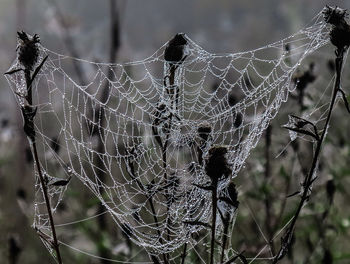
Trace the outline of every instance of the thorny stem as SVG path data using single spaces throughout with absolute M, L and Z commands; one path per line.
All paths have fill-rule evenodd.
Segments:
M 332 112 L 335 105 L 337 94 L 340 89 L 341 76 L 344 54 L 347 48 L 343 47 L 344 48 L 337 49 L 335 53 L 336 53 L 335 66 L 336 64 L 336 78 L 333 89 L 331 102 L 329 108 L 325 124 L 320 139 L 317 141 L 316 148 L 313 158 L 311 167 L 309 173 L 305 179 L 304 188 L 300 202 L 294 215 L 293 219 L 288 228 L 284 236 L 284 240 L 278 253 L 273 260 L 273 264 L 275 264 L 285 256 L 287 249 L 290 245 L 291 241 L 294 231 L 297 220 L 303 207 L 307 201 L 309 197 L 309 190 L 314 180 L 313 176 L 316 170 L 319 157 L 322 148 L 322 144 L 326 135 L 328 128 Z

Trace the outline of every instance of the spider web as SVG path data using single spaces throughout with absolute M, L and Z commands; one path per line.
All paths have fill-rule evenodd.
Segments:
M 77 178 L 100 200 L 115 222 L 133 241 L 155 255 L 173 252 L 186 243 L 197 244 L 192 235 L 205 227 L 198 225 L 185 224 L 191 222 L 209 223 L 211 216 L 211 193 L 196 186 L 206 184 L 209 180 L 205 170 L 209 149 L 214 146 L 225 146 L 228 150 L 226 157 L 232 169 L 231 177 L 219 182 L 218 191 L 223 192 L 228 183 L 238 174 L 250 152 L 257 144 L 262 134 L 295 87 L 291 82 L 292 75 L 306 56 L 328 43 L 328 29 L 320 12 L 313 20 L 311 24 L 288 38 L 255 50 L 229 54 L 215 54 L 207 52 L 186 36 L 185 59 L 176 66 L 163 58 L 169 41 L 145 60 L 121 64 L 95 63 L 58 54 L 40 46 L 41 56 L 49 56 L 35 82 L 34 101 L 38 109 L 35 121 L 41 163 L 54 213 L 67 190 L 70 178 Z M 50 226 L 39 180 L 36 174 L 36 193 L 34 226 L 46 234 L 50 234 Z M 25 91 L 25 81 L 22 71 L 6 77 L 21 106 L 25 103 L 19 95 Z M 72 73 L 72 62 L 79 65 L 90 77 L 84 85 Z M 209 127 L 205 136 L 198 131 Z M 19 63 L 16 59 L 11 69 L 18 67 Z M 218 231 L 222 227 L 219 220 Z M 99 148 L 99 140 L 103 147 Z

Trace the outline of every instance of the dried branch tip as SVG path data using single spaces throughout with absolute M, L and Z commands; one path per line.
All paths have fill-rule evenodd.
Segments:
M 324 16 L 325 22 L 330 24 L 334 26 L 337 26 L 341 24 L 346 23 L 345 19 L 348 17 L 348 14 L 346 9 L 342 9 L 336 6 L 337 7 L 333 7 L 326 5 L 322 12 Z
M 164 55 L 164 59 L 169 62 L 177 63 L 181 63 L 185 58 L 187 55 L 187 45 L 188 43 L 186 34 L 182 33 L 178 33 L 171 39 L 166 47 Z
M 39 49 L 38 45 L 40 42 L 39 36 L 36 34 L 32 37 L 23 31 L 17 33 L 18 35 L 18 47 L 17 45 L 18 58 L 19 62 L 23 65 L 25 69 L 31 71 L 37 63 L 39 55 Z
M 348 16 L 347 10 L 336 7 L 334 7 L 326 6 L 323 11 L 324 18 L 326 22 L 327 23 L 332 25 L 332 29 L 330 33 L 330 39 L 332 44 L 337 47 L 338 50 L 341 50 L 350 45 L 350 27 L 346 20 Z

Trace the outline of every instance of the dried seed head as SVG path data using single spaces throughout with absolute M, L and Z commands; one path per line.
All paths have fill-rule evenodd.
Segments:
M 350 27 L 346 21 L 345 19 L 346 19 L 348 15 L 346 11 L 346 10 L 336 7 L 334 7 L 326 6 L 323 11 L 324 18 L 326 22 L 327 23 L 332 25 L 332 29 L 330 33 L 330 37 L 331 43 L 339 49 L 343 49 L 344 47 L 348 47 L 350 44 Z
M 181 63 L 184 59 L 187 54 L 187 45 L 188 43 L 186 35 L 183 33 L 179 33 L 174 36 L 174 38 L 170 40 L 165 50 L 164 57 L 165 60 L 169 62 L 177 63 Z
M 40 42 L 39 36 L 36 34 L 32 37 L 30 36 L 26 33 L 22 31 L 23 32 L 18 32 L 18 48 L 17 46 L 18 58 L 19 62 L 23 65 L 26 70 L 33 70 L 34 67 L 38 60 L 39 54 L 39 49 L 38 45 Z
M 212 128 L 209 123 L 205 122 L 206 123 L 202 123 L 198 128 L 197 131 L 199 136 L 202 140 L 207 141 L 212 130 Z
M 348 17 L 347 10 L 339 8 L 340 7 L 331 7 L 327 5 L 326 6 L 322 12 L 324 16 L 325 22 L 335 26 L 337 26 L 340 24 L 344 23 L 345 19 L 346 18 Z
M 226 147 L 222 146 L 213 146 L 209 151 L 209 155 L 206 163 L 205 170 L 208 176 L 211 178 L 212 182 L 216 182 L 221 179 L 224 178 L 228 178 L 232 173 L 232 171 L 227 161 L 226 155 L 228 151 Z

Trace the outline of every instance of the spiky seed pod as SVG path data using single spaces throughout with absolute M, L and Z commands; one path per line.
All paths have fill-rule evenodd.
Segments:
M 212 127 L 208 124 L 210 123 L 202 123 L 198 128 L 198 130 L 197 128 L 198 134 L 199 136 L 202 140 L 207 141 L 212 130 Z
M 348 15 L 345 9 L 342 9 L 338 7 L 333 7 L 326 5 L 322 12 L 324 16 L 325 22 L 335 26 L 337 26 L 343 23 Z
M 206 173 L 211 179 L 213 183 L 218 182 L 220 179 L 224 178 L 228 178 L 232 173 L 232 171 L 227 161 L 226 155 L 228 151 L 226 147 L 222 146 L 213 146 L 209 151 L 209 155 L 206 164 L 205 169 Z
M 348 15 L 346 11 L 346 10 L 336 7 L 334 7 L 326 6 L 323 11 L 324 18 L 326 22 L 327 23 L 332 25 L 332 29 L 330 33 L 330 37 L 331 43 L 339 49 L 343 49 L 344 47 L 348 47 L 350 44 L 350 27 L 346 21 L 345 19 L 346 19 Z
M 184 33 L 177 33 L 169 42 L 166 48 L 165 47 L 164 59 L 169 62 L 176 63 L 181 63 L 184 58 L 186 54 L 186 49 L 188 42 Z
M 39 49 L 38 45 L 40 42 L 39 36 L 36 34 L 32 37 L 30 36 L 26 33 L 22 31 L 17 33 L 18 35 L 18 48 L 17 46 L 18 58 L 19 62 L 23 65 L 26 70 L 32 71 L 38 60 L 39 54 Z

